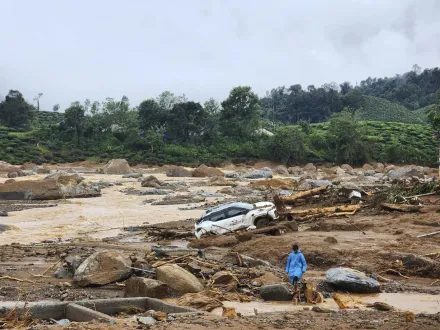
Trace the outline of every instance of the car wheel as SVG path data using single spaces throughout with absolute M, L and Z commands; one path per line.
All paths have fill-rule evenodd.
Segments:
M 255 219 L 254 224 L 257 228 L 257 229 L 265 227 L 269 225 L 270 221 L 270 219 L 266 217 L 262 217 Z

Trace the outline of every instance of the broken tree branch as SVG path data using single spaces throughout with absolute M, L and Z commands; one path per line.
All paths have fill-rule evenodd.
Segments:
M 433 232 L 426 234 L 424 234 L 416 236 L 417 238 L 421 238 L 434 236 L 440 234 L 440 231 L 435 231 L 437 232 Z
M 155 268 L 156 268 L 164 265 L 170 263 L 175 263 L 175 262 L 186 258 L 191 256 L 191 254 L 186 254 L 188 255 L 181 256 L 168 261 L 159 261 L 155 263 L 150 267 Z
M 397 211 L 404 212 L 419 212 L 422 207 L 423 206 L 418 205 L 398 204 L 383 203 L 382 205 L 381 203 L 381 207 L 387 210 Z
M 327 186 L 320 186 L 320 187 L 305 191 L 303 191 L 293 195 L 285 197 L 282 197 L 282 201 L 287 204 L 289 204 L 293 203 L 297 200 L 301 198 L 312 196 L 317 194 L 327 189 Z
M 397 275 L 402 277 L 406 279 L 410 279 L 410 277 L 408 277 L 402 274 L 398 271 L 393 269 L 388 269 L 380 273 L 386 273 L 390 274 L 389 273 Z
M 34 284 L 37 282 L 25 279 L 22 279 L 9 276 L 0 276 L 0 280 L 3 279 L 12 280 L 20 282 L 25 282 Z
M 317 215 L 322 214 L 338 213 L 343 212 L 355 212 L 357 211 L 362 207 L 358 204 L 354 205 L 344 205 L 331 207 L 317 208 L 310 209 L 304 210 L 294 210 L 292 209 L 287 211 L 286 214 L 297 216 Z

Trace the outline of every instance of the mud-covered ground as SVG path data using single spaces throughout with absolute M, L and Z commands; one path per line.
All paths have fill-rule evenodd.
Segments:
M 325 217 L 299 224 L 299 231 L 286 233 L 280 236 L 254 235 L 250 241 L 240 242 L 232 234 L 219 237 L 208 237 L 197 240 L 191 237 L 153 237 L 148 227 L 152 225 L 160 229 L 176 232 L 192 231 L 195 221 L 207 206 L 229 199 L 246 200 L 250 193 L 233 196 L 221 191 L 225 186 L 210 185 L 208 178 L 167 178 L 161 170 L 141 169 L 146 175 L 153 173 L 158 179 L 168 182 L 185 182 L 187 191 L 172 191 L 172 195 L 203 191 L 217 195 L 197 204 L 151 205 L 152 201 L 164 199 L 163 195 L 149 195 L 127 194 L 125 189 L 143 189 L 137 179 L 125 179 L 120 176 L 97 174 L 94 167 L 82 167 L 82 174 L 89 182 L 106 181 L 115 184 L 102 190 L 102 197 L 44 202 L 20 202 L 0 201 L 0 208 L 9 212 L 9 216 L 0 218 L 0 224 L 8 225 L 10 229 L 0 233 L 0 301 L 34 301 L 45 300 L 68 301 L 88 299 L 124 297 L 124 288 L 117 284 L 88 288 L 75 287 L 71 278 L 57 279 L 52 275 L 64 256 L 74 253 L 86 257 L 97 251 L 113 249 L 124 251 L 140 260 L 149 254 L 153 245 L 173 245 L 207 249 L 207 259 L 219 260 L 231 251 L 267 261 L 282 271 L 292 243 L 297 242 L 309 264 L 303 279 L 313 283 L 319 288 L 329 268 L 340 266 L 353 268 L 369 274 L 378 274 L 390 281 L 381 283 L 384 293 L 419 294 L 420 306 L 416 300 L 393 312 L 351 309 L 322 314 L 309 310 L 312 306 L 301 306 L 295 311 L 269 313 L 263 308 L 254 315 L 247 315 L 229 320 L 215 316 L 190 316 L 166 322 L 158 322 L 149 329 L 200 329 L 208 327 L 218 329 L 378 329 L 440 329 L 440 314 L 436 313 L 435 306 L 440 304 L 440 271 L 439 266 L 396 268 L 397 261 L 407 255 L 426 256 L 435 263 L 440 263 L 440 235 L 423 238 L 415 236 L 440 230 L 440 199 L 436 196 L 421 197 L 420 203 L 425 205 L 421 213 L 386 212 L 377 208 L 362 209 L 356 215 L 344 217 Z M 122 326 L 93 323 L 71 324 L 70 329 L 98 329 Z M 140 326 L 128 318 L 121 321 L 124 328 L 136 328 Z M 248 187 L 250 180 L 231 181 L 231 186 Z M 432 301 L 430 305 L 422 305 L 423 298 Z M 39 324 L 38 329 L 58 327 Z M 18 178 L 23 181 L 44 176 Z M 415 318 L 405 312 L 414 310 Z M 265 197 L 260 191 L 254 191 L 258 196 Z M 399 268 L 399 273 L 388 271 Z

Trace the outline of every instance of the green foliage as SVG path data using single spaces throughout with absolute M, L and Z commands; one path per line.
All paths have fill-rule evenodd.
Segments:
M 204 130 L 206 121 L 208 117 L 208 113 L 206 111 L 199 103 L 192 102 L 176 103 L 167 115 L 167 128 L 169 133 L 173 135 L 173 137 L 179 141 L 186 142 L 190 142 L 194 143 L 196 140 L 200 140 Z
M 421 113 L 409 110 L 403 106 L 383 99 L 371 96 L 364 96 L 365 101 L 363 107 L 358 113 L 360 120 L 367 120 L 389 122 L 400 122 L 409 123 L 422 124 L 426 122 L 424 117 Z
M 223 109 L 221 110 L 219 122 L 222 133 L 226 136 L 233 137 L 240 139 L 247 139 L 254 134 L 259 127 L 260 104 L 258 96 L 252 92 L 251 87 L 247 86 L 240 86 L 232 89 L 227 99 L 221 103 Z
M 25 101 L 22 95 L 19 91 L 14 90 L 10 90 L 4 101 L 0 102 L 0 125 L 4 125 L 10 127 L 15 127 L 25 129 L 30 129 L 30 124 L 35 114 L 35 108 L 30 104 Z

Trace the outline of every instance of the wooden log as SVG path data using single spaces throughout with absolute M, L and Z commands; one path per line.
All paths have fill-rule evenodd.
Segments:
M 287 211 L 286 214 L 297 216 L 318 215 L 325 214 L 323 215 L 334 213 L 356 212 L 357 211 L 362 207 L 358 204 L 354 205 L 344 205 L 331 207 L 317 208 L 310 209 L 304 210 L 296 210 L 292 209 Z
M 418 205 L 398 204 L 383 203 L 382 205 L 381 203 L 381 207 L 387 210 L 397 211 L 404 212 L 419 212 L 422 207 L 423 206 Z
M 297 200 L 301 198 L 312 196 L 318 194 L 323 191 L 327 190 L 327 186 L 320 186 L 320 187 L 305 191 L 300 192 L 290 196 L 282 197 L 282 201 L 287 204 L 291 204 L 295 202 Z

